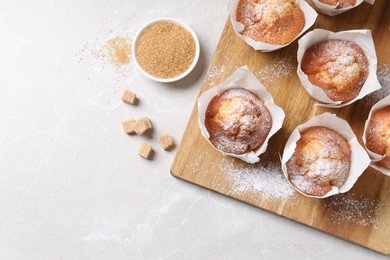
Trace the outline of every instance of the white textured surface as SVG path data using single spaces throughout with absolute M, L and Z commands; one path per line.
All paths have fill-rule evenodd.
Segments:
M 183 133 L 208 65 L 227 18 L 225 0 L 105 1 L 3 1 L 0 5 L 0 123 L 0 259 L 317 259 L 339 258 L 346 259 L 371 259 L 384 257 L 376 253 L 258 209 L 180 181 L 170 176 L 169 170 L 175 151 L 168 153 L 162 151 L 155 140 L 159 133 L 170 132 L 178 142 Z M 126 29 L 132 33 L 148 20 L 163 16 L 178 18 L 190 25 L 199 36 L 202 49 L 201 59 L 195 71 L 184 81 L 168 85 L 153 83 L 134 71 L 131 77 L 114 79 L 115 70 L 107 64 L 103 69 L 101 61 L 92 58 L 79 62 L 80 50 L 88 43 L 101 43 L 107 40 L 101 30 L 110 27 L 115 33 Z M 127 136 L 122 132 L 120 121 L 128 117 L 139 117 L 149 115 L 155 126 L 154 139 Z M 143 140 L 149 140 L 157 152 L 153 161 L 145 161 L 137 155 L 138 147 Z M 121 103 L 120 94 L 126 87 L 140 95 L 140 104 L 135 108 Z M 129 28 L 122 27 L 125 20 Z

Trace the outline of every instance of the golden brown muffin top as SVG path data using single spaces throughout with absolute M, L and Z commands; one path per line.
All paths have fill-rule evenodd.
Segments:
M 287 167 L 288 178 L 295 187 L 306 194 L 316 196 L 323 196 L 331 190 L 332 186 L 341 187 L 345 182 L 349 174 L 351 159 L 351 149 L 346 139 L 334 130 L 326 127 L 318 126 L 308 128 L 308 129 L 301 133 L 301 137 L 297 142 L 295 152 L 286 165 Z
M 227 90 L 212 99 L 209 104 L 206 111 L 205 126 L 210 135 L 209 139 L 216 148 L 226 153 L 239 154 L 243 154 L 247 152 L 254 151 L 260 147 L 264 142 L 270 131 L 272 124 L 272 118 L 270 112 L 264 104 L 263 100 L 248 90 L 239 88 Z
M 318 43 L 310 47 L 305 53 L 302 59 L 301 66 L 303 72 L 307 75 L 310 82 L 315 85 L 323 89 L 329 98 L 335 101 L 347 102 L 357 97 L 368 76 L 368 62 L 363 50 L 358 45 L 353 42 L 344 40 L 327 40 Z
M 390 169 L 390 105 L 374 112 L 371 117 L 368 125 L 366 131 L 366 146 L 369 150 L 373 152 L 381 155 L 385 155 L 385 158 L 378 162 L 377 164 L 385 168 Z
M 292 41 L 303 29 L 305 22 L 304 14 L 300 8 L 301 7 L 295 6 L 295 0 L 240 0 L 237 7 L 236 14 L 236 20 L 244 25 L 244 29 L 241 34 L 249 37 L 256 41 L 279 45 L 283 45 Z

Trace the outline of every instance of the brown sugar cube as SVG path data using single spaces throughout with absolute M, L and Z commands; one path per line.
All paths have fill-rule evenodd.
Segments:
M 134 129 L 137 135 L 141 135 L 148 131 L 148 130 L 152 129 L 152 125 L 150 119 L 148 117 L 144 117 L 137 120 L 134 125 Z
M 136 122 L 136 120 L 131 118 L 131 119 L 126 120 L 122 122 L 122 126 L 125 133 L 130 134 L 135 134 L 135 131 L 134 126 Z
M 127 90 L 125 90 L 122 96 L 122 100 L 126 103 L 134 105 L 137 103 L 137 99 L 136 94 Z
M 153 155 L 154 152 L 151 146 L 151 145 L 144 143 L 142 143 L 138 153 L 140 156 L 146 159 L 151 159 Z
M 159 142 L 162 148 L 167 151 L 167 150 L 171 150 L 175 145 L 173 138 L 167 133 L 162 135 L 159 138 Z

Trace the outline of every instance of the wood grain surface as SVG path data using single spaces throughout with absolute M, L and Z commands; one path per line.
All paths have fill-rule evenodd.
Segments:
M 285 143 L 295 127 L 307 121 L 314 116 L 326 112 L 333 113 L 349 122 L 360 142 L 363 133 L 364 123 L 371 107 L 379 99 L 381 95 L 372 95 L 343 108 L 333 109 L 314 106 L 316 102 L 306 93 L 299 80 L 296 71 L 297 40 L 283 49 L 269 53 L 255 51 L 235 35 L 229 18 L 223 31 L 203 85 L 200 94 L 223 81 L 239 67 L 246 65 L 258 78 L 273 96 L 276 103 L 287 113 L 282 129 L 271 138 L 267 151 L 261 155 L 259 164 L 251 166 L 237 159 L 221 156 L 201 135 L 198 125 L 197 105 L 195 105 L 171 169 L 171 174 L 176 177 L 247 203 L 366 247 L 384 254 L 390 254 L 390 194 L 390 178 L 371 168 L 367 169 L 347 195 L 339 195 L 325 199 L 316 199 L 304 197 L 296 192 L 293 197 L 272 197 L 264 191 L 233 192 L 233 182 L 225 172 L 226 167 L 245 168 L 261 167 L 270 163 L 278 165 Z M 390 0 L 377 0 L 373 6 L 365 3 L 354 9 L 338 16 L 332 17 L 319 14 L 318 19 L 311 29 L 320 28 L 336 31 L 356 29 L 368 29 L 372 31 L 380 68 L 390 68 Z

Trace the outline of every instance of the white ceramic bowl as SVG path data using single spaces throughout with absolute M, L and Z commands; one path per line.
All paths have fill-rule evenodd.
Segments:
M 199 40 L 194 32 L 189 26 L 182 22 L 176 19 L 170 18 L 158 18 L 160 19 L 153 20 L 144 25 L 137 33 L 133 41 L 132 50 L 132 56 L 137 68 L 147 77 L 155 81 L 165 83 L 177 81 L 183 78 L 189 74 L 193 70 L 197 63 L 199 58 L 200 50 Z M 194 39 L 195 43 L 196 50 L 193 62 L 187 70 L 178 76 L 173 78 L 159 78 L 152 75 L 145 71 L 138 62 L 136 54 L 136 48 L 138 40 L 140 36 L 144 31 L 146 29 L 152 25 L 156 24 L 161 22 L 169 22 L 174 23 L 179 25 L 188 31 Z

